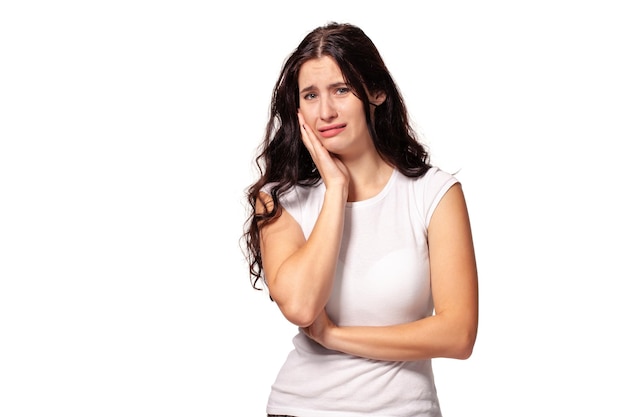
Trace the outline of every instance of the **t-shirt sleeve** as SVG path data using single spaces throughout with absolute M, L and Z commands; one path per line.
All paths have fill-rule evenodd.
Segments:
M 425 224 L 427 228 L 432 216 L 438 204 L 446 193 L 454 184 L 459 183 L 458 179 L 449 173 L 441 170 L 439 168 L 433 167 L 425 175 L 423 185 L 424 183 L 423 194 L 423 212 L 425 215 Z
M 282 209 L 286 211 L 300 224 L 302 224 L 303 217 L 302 210 L 302 196 L 299 194 L 303 193 L 296 187 L 294 187 L 283 194 L 280 198 L 280 205 Z M 273 183 L 269 183 L 262 187 L 261 191 L 270 194 L 277 184 Z

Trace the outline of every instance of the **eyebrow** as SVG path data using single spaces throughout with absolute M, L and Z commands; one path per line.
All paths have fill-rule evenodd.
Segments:
M 343 82 L 338 82 L 330 84 L 328 87 L 330 89 L 339 87 L 343 86 L 347 86 L 347 83 L 342 81 Z M 299 93 L 306 93 L 317 89 L 318 88 L 313 85 L 309 86 L 308 86 L 300 90 Z

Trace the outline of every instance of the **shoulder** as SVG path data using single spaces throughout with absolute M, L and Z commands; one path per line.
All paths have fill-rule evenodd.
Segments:
M 429 194 L 443 192 L 459 181 L 454 175 L 435 166 L 429 168 L 425 174 L 419 177 L 408 177 L 404 175 L 399 175 L 400 179 L 400 182 L 404 183 L 404 186 L 410 188 L 424 198 Z
M 314 211 L 320 209 L 323 202 L 325 189 L 323 182 L 321 180 L 319 183 L 311 186 L 307 186 L 297 185 L 290 188 L 282 194 L 280 196 L 278 202 L 280 206 L 293 214 L 296 212 L 314 210 Z M 277 184 L 273 183 L 269 183 L 262 188 L 262 195 L 271 200 L 270 194 Z
M 413 198 L 418 210 L 426 225 L 428 224 L 436 207 L 443 197 L 451 187 L 460 182 L 454 175 L 433 165 L 423 176 L 417 178 L 407 177 L 403 175 L 400 176 L 408 189 Z
M 433 166 L 421 177 L 417 181 L 419 185 L 427 189 L 433 189 L 448 188 L 459 180 L 452 174 L 448 172 L 443 170 L 436 166 Z

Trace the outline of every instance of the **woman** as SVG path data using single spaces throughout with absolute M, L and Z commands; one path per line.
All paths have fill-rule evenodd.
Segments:
M 462 188 L 455 177 L 431 165 L 428 154 L 411 127 L 403 99 L 374 44 L 361 29 L 349 24 L 329 23 L 310 32 L 285 62 L 273 93 L 270 118 L 257 162 L 261 177 L 246 190 L 251 212 L 244 234 L 253 288 L 262 283 L 287 320 L 299 327 L 292 349 L 272 386 L 266 410 L 268 415 L 315 416 L 441 416 L 430 359 L 439 357 L 465 359 L 471 355 L 476 338 L 478 319 L 478 295 L 477 272 L 469 219 Z

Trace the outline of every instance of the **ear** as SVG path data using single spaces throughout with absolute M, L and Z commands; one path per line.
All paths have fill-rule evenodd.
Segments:
M 378 91 L 373 94 L 369 94 L 369 103 L 375 106 L 378 106 L 383 103 L 386 99 L 386 93 L 383 91 Z

